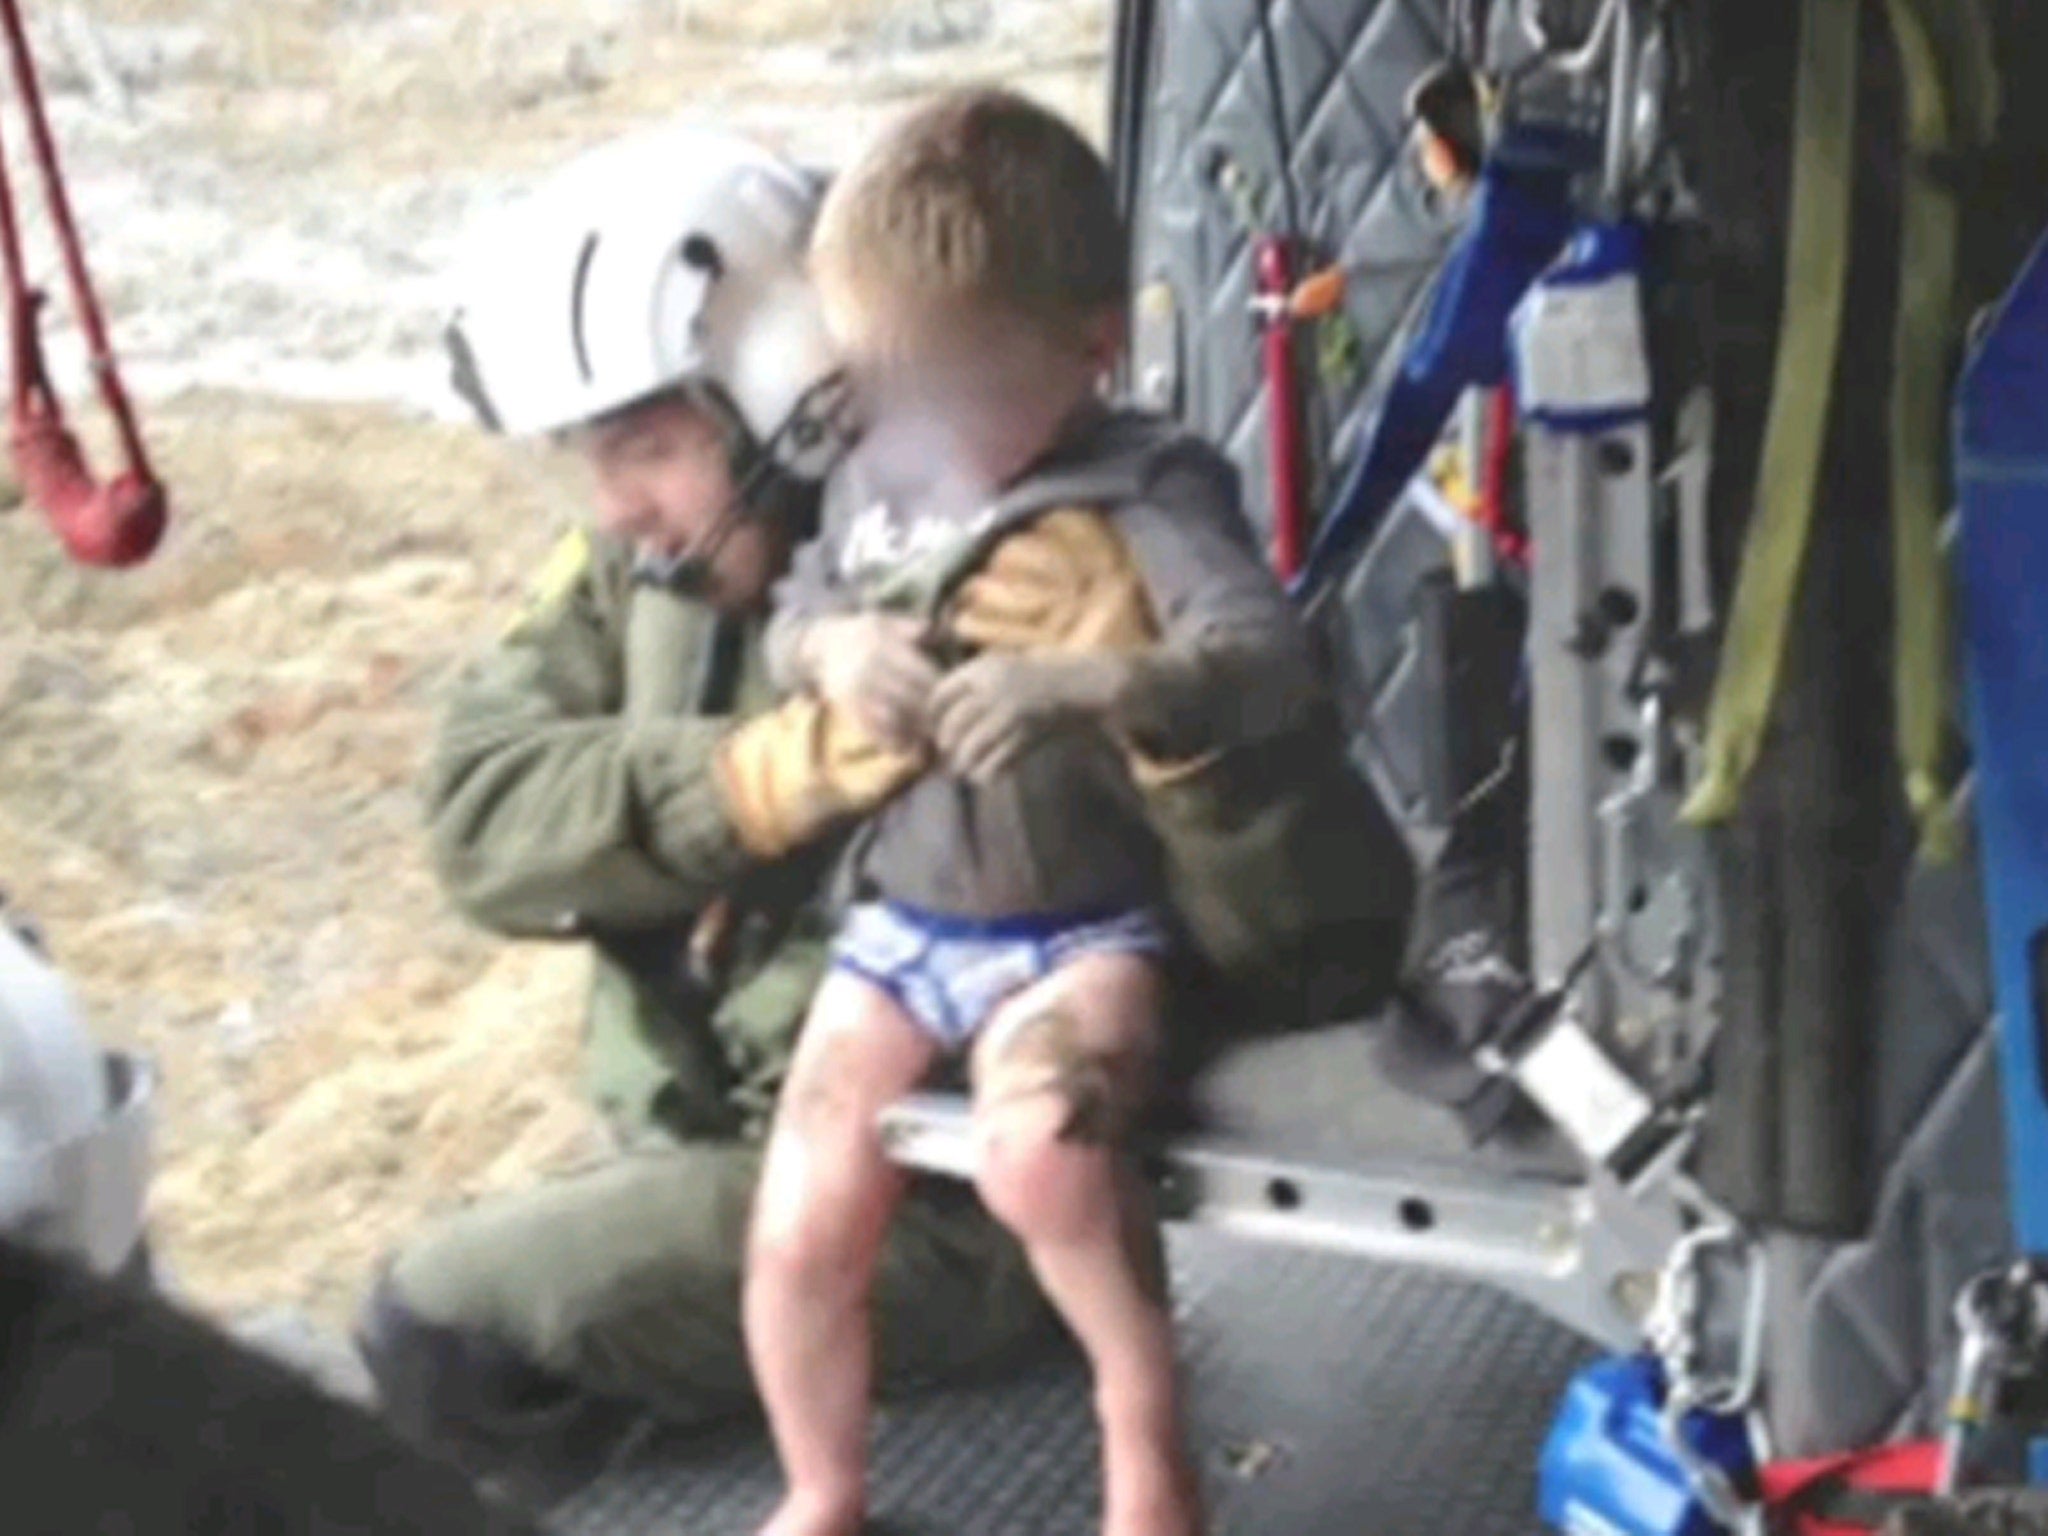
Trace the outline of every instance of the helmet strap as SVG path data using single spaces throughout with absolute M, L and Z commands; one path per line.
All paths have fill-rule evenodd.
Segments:
M 727 429 L 735 491 L 714 520 L 690 546 L 672 557 L 642 555 L 635 563 L 634 578 L 639 583 L 693 598 L 709 592 L 716 560 L 734 533 L 744 524 L 760 522 L 780 523 L 795 538 L 804 534 L 802 509 L 814 508 L 817 488 L 858 436 L 851 424 L 851 398 L 843 374 L 832 374 L 806 391 L 765 443 L 755 438 L 725 393 L 710 382 L 693 382 L 689 390 Z M 796 474 L 784 461 L 790 455 L 821 458 L 820 472 L 815 478 Z

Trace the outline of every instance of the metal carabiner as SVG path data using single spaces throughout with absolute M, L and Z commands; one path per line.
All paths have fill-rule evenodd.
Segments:
M 1604 0 L 1584 39 L 1569 49 L 1555 41 L 1541 16 L 1542 0 L 1517 0 L 1516 13 L 1520 29 L 1537 54 L 1523 69 L 1546 70 L 1578 83 L 1604 66 L 1607 71 L 1601 183 L 1602 216 L 1621 217 L 1632 184 L 1642 167 L 1641 141 L 1646 133 L 1655 134 L 1663 119 L 1661 50 L 1666 44 L 1660 16 L 1637 17 L 1636 0 Z
M 1698 1228 L 1679 1241 L 1666 1265 L 1646 1328 L 1651 1346 L 1665 1362 L 1675 1387 L 1696 1407 L 1722 1416 L 1746 1415 L 1760 1390 L 1764 1334 L 1768 1318 L 1766 1272 L 1761 1249 L 1735 1223 L 1724 1221 Z M 1703 1288 L 1699 1280 L 1703 1256 L 1718 1248 L 1737 1253 L 1743 1260 L 1746 1282 L 1744 1314 L 1734 1367 L 1723 1382 L 1702 1377 Z
M 1541 56 L 1544 64 L 1563 73 L 1575 75 L 1587 73 L 1600 63 L 1626 0 L 1604 0 L 1585 38 L 1573 49 L 1566 51 L 1552 38 L 1542 17 L 1542 0 L 1517 0 L 1516 13 L 1523 34 Z
M 2048 1327 L 2048 1279 L 2034 1261 L 2024 1259 L 2005 1268 L 1979 1274 L 1964 1286 L 1955 1304 L 1954 1319 L 1960 1336 L 1956 1371 L 1944 1417 L 1941 1460 L 1935 1492 L 1946 1495 L 1961 1488 L 1978 1435 L 1995 1414 L 2002 1378 L 2038 1358 Z
M 1767 1524 L 1763 1507 L 1743 1496 L 1725 1471 L 1698 1452 L 1685 1432 L 1685 1418 L 1695 1411 L 1742 1422 L 1754 1454 L 1761 1455 L 1763 1446 L 1752 1412 L 1761 1387 L 1763 1337 L 1767 1321 L 1766 1271 L 1760 1247 L 1729 1217 L 1715 1209 L 1713 1221 L 1690 1232 L 1675 1245 L 1665 1267 L 1645 1329 L 1651 1347 L 1663 1362 L 1668 1382 L 1661 1421 L 1666 1440 L 1712 1518 L 1738 1536 L 1762 1536 Z M 1733 1370 L 1721 1381 L 1703 1374 L 1704 1288 L 1701 1279 L 1705 1255 L 1725 1248 L 1742 1257 L 1747 1287 L 1742 1329 Z

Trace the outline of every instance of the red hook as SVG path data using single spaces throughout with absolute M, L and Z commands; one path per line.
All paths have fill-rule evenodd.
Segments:
M 152 471 L 114 357 L 73 220 L 17 0 L 0 0 L 0 24 L 5 30 L 15 82 L 22 101 L 73 298 L 103 400 L 120 437 L 127 468 L 109 481 L 98 481 L 65 421 L 61 405 L 50 385 L 41 346 L 39 317 L 43 296 L 28 285 L 12 189 L 0 154 L 0 261 L 4 261 L 8 318 L 11 332 L 12 392 L 9 440 L 24 495 L 44 513 L 74 560 L 97 566 L 129 566 L 145 560 L 159 544 L 168 520 L 167 497 Z
M 106 482 L 96 481 L 77 441 L 60 420 L 49 416 L 25 418 L 17 413 L 10 432 L 10 444 L 24 494 L 42 510 L 73 559 L 92 566 L 124 567 L 142 563 L 156 549 L 167 524 L 167 499 L 159 482 L 128 469 Z

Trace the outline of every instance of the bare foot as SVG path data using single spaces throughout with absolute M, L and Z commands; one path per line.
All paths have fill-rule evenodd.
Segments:
M 858 1536 L 864 1519 L 864 1507 L 859 1499 L 833 1499 L 792 1490 L 762 1529 L 758 1536 Z

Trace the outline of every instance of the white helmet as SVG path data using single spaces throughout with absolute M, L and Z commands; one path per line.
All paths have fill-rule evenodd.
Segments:
M 152 1077 L 138 1061 L 100 1052 L 79 1022 L 66 986 L 29 939 L 0 911 L 0 1233 L 46 1252 L 78 1259 L 104 1275 L 120 1270 L 137 1251 L 142 1231 L 152 1112 Z
M 702 126 L 672 125 L 608 144 L 571 162 L 517 205 L 499 212 L 475 230 L 461 270 L 460 300 L 446 333 L 458 390 L 490 428 L 519 437 L 581 425 L 666 389 L 695 386 L 720 405 L 778 468 L 815 480 L 831 467 L 844 400 L 803 260 L 823 181 L 742 138 Z

